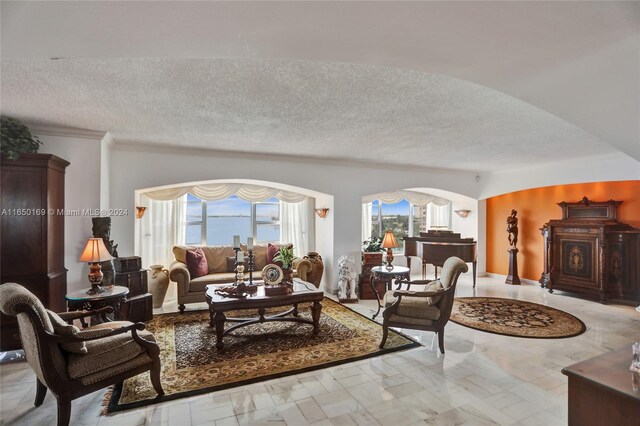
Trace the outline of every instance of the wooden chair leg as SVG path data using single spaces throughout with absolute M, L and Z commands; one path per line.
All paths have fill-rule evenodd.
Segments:
M 164 396 L 165 393 L 162 387 L 161 382 L 160 376 L 161 366 L 159 361 L 153 363 L 155 364 L 150 371 L 150 378 L 153 386 L 156 392 L 158 397 Z
M 57 426 L 68 426 L 70 421 L 71 407 L 71 401 L 61 397 L 58 397 L 57 401 L 58 411 L 58 417 Z
M 36 407 L 41 406 L 45 398 L 47 391 L 47 387 L 43 384 L 41 383 L 39 379 L 36 379 L 36 395 L 34 404 Z
M 388 335 L 388 326 L 384 325 L 383 326 L 383 335 L 382 340 L 379 346 L 380 349 L 384 348 Z
M 445 352 L 444 345 L 444 328 L 437 332 L 438 336 L 439 347 L 442 354 L 446 353 Z

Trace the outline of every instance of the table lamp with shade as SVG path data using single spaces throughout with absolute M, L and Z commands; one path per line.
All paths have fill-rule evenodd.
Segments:
M 386 269 L 390 271 L 393 269 L 392 262 L 394 258 L 392 252 L 392 248 L 399 247 L 396 238 L 391 230 L 386 230 L 381 244 L 381 248 L 387 248 L 387 262 Z
M 85 293 L 90 294 L 97 294 L 105 292 L 106 290 L 100 286 L 103 279 L 100 262 L 112 260 L 113 258 L 107 249 L 102 239 L 103 238 L 89 238 L 88 242 L 80 258 L 80 262 L 86 262 L 90 263 L 90 272 L 88 277 L 92 287 Z

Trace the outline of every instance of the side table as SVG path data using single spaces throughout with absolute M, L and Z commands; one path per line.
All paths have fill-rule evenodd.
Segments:
M 410 279 L 410 269 L 402 266 L 394 266 L 390 271 L 385 266 L 379 266 L 371 268 L 371 275 L 370 282 L 373 292 L 375 293 L 378 304 L 378 308 L 376 312 L 372 317 L 373 320 L 379 314 L 382 307 L 380 296 L 375 286 L 375 281 L 380 280 L 384 281 L 386 290 L 391 290 L 393 281 L 395 279 L 399 279 L 404 278 L 408 280 Z
M 121 286 L 114 286 L 103 293 L 95 294 L 86 294 L 87 288 L 70 293 L 65 296 L 69 311 L 86 310 L 93 310 L 108 306 L 112 307 L 114 311 L 114 319 L 120 319 L 120 310 L 121 304 L 125 302 L 129 293 L 129 288 Z M 104 312 L 101 316 L 102 323 L 109 320 Z M 83 328 L 87 326 L 83 319 L 82 321 Z M 92 325 L 94 320 L 92 316 Z

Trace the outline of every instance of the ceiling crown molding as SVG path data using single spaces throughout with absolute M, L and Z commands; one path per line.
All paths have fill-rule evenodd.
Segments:
M 108 133 L 105 131 L 99 131 L 95 130 L 78 128 L 57 126 L 50 126 L 30 125 L 26 123 L 32 133 L 39 135 L 60 136 L 65 137 L 82 138 L 95 139 L 100 140 Z

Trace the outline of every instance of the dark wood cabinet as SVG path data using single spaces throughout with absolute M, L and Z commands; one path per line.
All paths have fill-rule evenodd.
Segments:
M 152 296 L 148 291 L 148 271 L 145 269 L 138 269 L 130 271 L 123 271 L 121 266 L 132 265 L 139 266 L 140 262 L 140 258 L 129 258 L 129 261 L 124 260 L 116 262 L 116 268 L 115 281 L 116 285 L 129 288 L 128 298 L 121 311 L 122 315 L 121 319 L 125 319 L 134 322 L 146 322 L 153 318 Z
M 0 283 L 15 282 L 24 286 L 37 296 L 46 307 L 54 311 L 66 311 L 65 297 L 67 286 L 66 275 L 67 271 L 64 264 L 64 204 L 65 195 L 64 191 L 65 169 L 70 163 L 51 154 L 24 154 L 17 160 L 1 159 L 1 194 L 0 217 L 1 227 Z M 0 329 L 0 350 L 20 349 L 21 345 L 18 336 L 17 320 L 13 317 L 2 315 Z
M 375 300 L 376 296 L 371 286 L 370 277 L 371 279 L 371 269 L 382 264 L 383 253 L 363 253 L 362 262 L 362 272 L 359 278 L 359 298 L 366 300 L 371 299 Z M 384 294 L 385 288 L 385 280 L 377 280 L 374 284 L 379 293 L 380 294 Z
M 612 425 L 622 426 L 627 425 L 637 425 L 640 418 L 640 374 L 629 371 L 632 358 L 632 351 L 630 346 L 580 362 L 563 369 L 562 373 L 568 377 L 568 422 L 569 426 Z
M 578 293 L 604 302 L 610 300 L 623 301 L 636 304 L 640 301 L 640 230 L 617 220 L 617 209 L 621 201 L 592 202 L 585 197 L 582 201 L 575 203 L 562 202 L 558 204 L 563 210 L 562 220 L 550 220 L 542 229 L 545 252 L 545 268 L 540 282 L 552 292 L 557 289 Z

